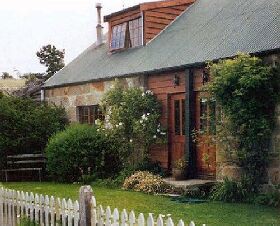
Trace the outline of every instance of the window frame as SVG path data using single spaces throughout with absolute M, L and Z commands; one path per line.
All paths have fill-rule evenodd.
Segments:
M 122 49 L 134 48 L 145 45 L 144 44 L 144 25 L 143 16 L 141 16 L 136 18 L 122 22 L 123 23 L 116 24 L 113 26 L 111 26 L 110 33 L 110 39 L 109 46 L 111 51 L 124 50 Z M 115 27 L 124 26 L 122 25 L 126 25 L 124 37 L 124 41 L 123 45 L 116 47 L 112 47 L 113 40 L 114 30 Z M 137 30 L 138 32 L 141 31 L 141 34 L 139 34 L 139 32 L 137 37 L 134 36 L 132 39 L 135 40 L 138 36 L 138 41 L 139 41 L 138 45 L 134 45 L 132 42 L 130 35 L 131 35 L 131 31 L 132 31 L 130 27 L 133 21 L 138 21 L 138 27 L 133 29 L 133 31 Z M 117 41 L 115 40 L 114 40 L 115 42 Z
M 98 105 L 86 105 L 78 106 L 76 107 L 77 117 L 77 121 L 81 124 L 85 124 L 94 125 L 96 120 L 98 119 L 102 121 L 104 121 L 104 115 L 100 107 L 100 105 L 96 104 Z M 87 114 L 83 114 L 85 113 L 86 110 L 87 112 Z M 86 120 L 84 119 L 87 118 Z M 81 113 L 82 111 L 82 115 Z

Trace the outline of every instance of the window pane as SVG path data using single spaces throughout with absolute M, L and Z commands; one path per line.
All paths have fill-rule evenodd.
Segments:
M 131 43 L 131 47 L 135 47 L 141 45 L 142 45 L 142 18 L 139 18 L 135 20 L 129 22 L 129 28 Z
M 209 105 L 209 121 L 210 119 L 209 126 L 210 134 L 216 134 L 216 101 L 214 100 L 210 100 Z
M 110 46 L 113 50 L 114 49 L 124 48 L 124 43 L 126 31 L 127 23 L 122 23 L 124 24 L 117 25 L 112 28 L 112 34 Z
M 201 98 L 200 101 L 200 130 L 204 132 L 205 131 L 207 130 L 207 99 L 205 98 Z
M 182 135 L 185 135 L 185 100 L 182 100 Z
M 179 100 L 175 100 L 174 103 L 174 114 L 175 130 L 174 128 L 175 132 L 175 135 L 180 135 L 181 130 L 180 127 L 180 102 Z

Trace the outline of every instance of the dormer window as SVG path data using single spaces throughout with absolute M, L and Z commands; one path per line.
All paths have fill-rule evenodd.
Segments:
M 110 46 L 112 50 L 135 47 L 139 46 L 143 44 L 143 28 L 142 17 L 139 18 L 113 26 L 112 29 L 111 39 Z

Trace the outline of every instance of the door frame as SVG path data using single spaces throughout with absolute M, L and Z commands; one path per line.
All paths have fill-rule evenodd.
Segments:
M 171 139 L 170 136 L 171 136 L 171 132 L 169 128 L 169 122 L 170 122 L 170 114 L 171 112 L 170 111 L 171 111 L 171 96 L 173 96 L 173 95 L 180 95 L 180 94 L 185 94 L 185 103 L 186 103 L 186 92 L 172 92 L 172 93 L 169 93 L 167 94 L 167 124 L 168 124 L 167 132 L 168 132 L 168 168 L 170 170 L 172 169 L 172 162 L 171 162 L 172 156 L 171 156 L 172 155 Z M 184 148 L 184 152 L 186 154 L 186 144 Z M 185 124 L 185 129 L 187 128 Z M 185 104 L 185 108 L 186 108 L 186 104 Z M 186 138 L 185 138 L 185 142 L 186 142 Z M 186 112 L 186 109 L 185 109 L 185 112 Z M 185 116 L 186 116 L 186 113 L 185 113 Z M 186 137 L 186 134 L 185 134 L 185 137 Z
M 217 147 L 218 146 L 214 145 L 215 153 L 214 167 L 215 169 L 213 172 L 213 176 L 212 174 L 208 174 L 206 173 L 202 175 L 199 175 L 197 164 L 196 166 L 198 158 L 197 154 L 198 148 L 198 144 L 194 144 L 193 151 L 194 149 L 195 156 L 194 163 L 196 167 L 195 168 L 195 172 L 194 176 L 197 178 L 205 178 L 216 179 L 217 175 Z M 194 123 L 194 129 L 198 129 L 196 128 L 201 124 L 196 122 L 200 119 L 196 117 L 200 117 L 200 112 L 197 112 L 198 107 L 200 110 L 200 106 L 197 105 L 201 102 L 199 100 L 202 98 L 207 98 L 207 94 L 209 94 L 210 93 L 204 90 L 196 90 L 198 91 L 194 91 L 194 119 L 193 117 Z M 207 106 L 207 115 L 209 112 L 209 106 Z M 208 120 L 207 123 L 207 127 L 208 129 L 209 124 Z M 208 134 L 203 136 L 212 136 Z

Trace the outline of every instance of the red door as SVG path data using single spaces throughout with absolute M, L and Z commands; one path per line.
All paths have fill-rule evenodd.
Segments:
M 200 92 L 196 92 L 195 111 L 196 136 L 196 162 L 197 176 L 201 178 L 215 178 L 216 172 L 216 146 L 213 137 L 216 131 L 216 103 L 213 99 L 209 99 L 206 93 Z
M 175 161 L 179 159 L 184 157 L 185 153 L 185 93 L 181 93 L 183 94 L 172 94 L 170 97 L 169 126 L 169 160 L 170 158 L 169 164 L 173 165 Z

